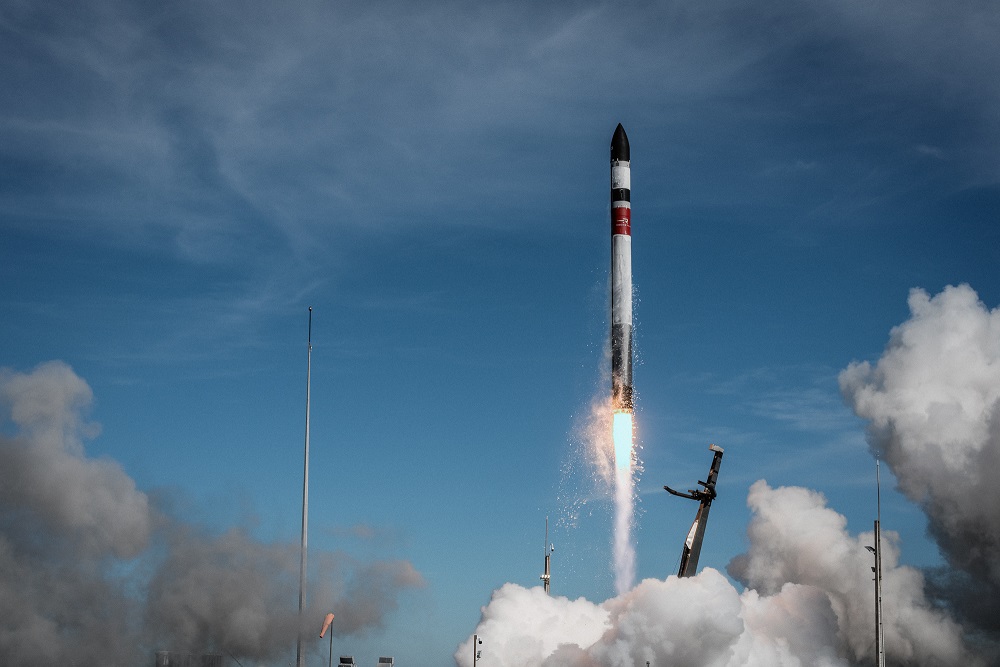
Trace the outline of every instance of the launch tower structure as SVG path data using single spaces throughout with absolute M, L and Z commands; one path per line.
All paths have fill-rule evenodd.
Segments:
M 716 485 L 724 449 L 712 443 L 708 448 L 714 452 L 713 459 L 707 481 L 698 480 L 698 484 L 704 489 L 692 489 L 686 494 L 664 485 L 664 489 L 673 495 L 699 501 L 700 505 L 693 523 L 686 538 L 682 552 L 678 573 L 678 577 L 690 577 L 696 574 L 697 568 L 712 501 L 717 497 Z
M 551 558 L 551 554 L 554 550 L 554 545 L 551 545 L 548 540 L 548 517 L 546 517 L 545 537 L 544 556 L 544 571 L 540 578 L 543 583 L 543 588 L 545 593 L 550 593 L 551 571 L 550 572 Z

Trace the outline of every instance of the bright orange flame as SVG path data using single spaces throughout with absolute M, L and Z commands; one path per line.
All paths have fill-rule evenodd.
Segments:
M 626 411 L 616 411 L 613 416 L 612 434 L 614 446 L 616 467 L 620 470 L 630 468 L 632 463 L 633 435 L 633 413 Z

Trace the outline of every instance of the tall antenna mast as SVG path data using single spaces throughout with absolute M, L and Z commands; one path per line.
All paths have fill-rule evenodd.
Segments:
M 875 577 L 876 631 L 876 667 L 885 667 L 885 656 L 884 637 L 882 617 L 882 573 L 880 527 L 880 460 L 876 458 L 877 506 L 877 517 L 874 523 L 875 555 L 876 567 Z
M 312 349 L 311 338 L 312 306 L 308 310 L 307 361 L 306 407 L 305 429 L 303 499 L 299 589 L 298 609 L 299 617 L 296 652 L 296 667 L 304 667 L 305 661 L 303 650 L 302 619 L 306 598 L 305 588 L 307 565 L 308 498 L 309 467 L 310 423 L 311 358 Z

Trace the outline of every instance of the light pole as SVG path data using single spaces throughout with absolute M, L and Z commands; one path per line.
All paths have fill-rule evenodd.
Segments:
M 305 656 L 303 650 L 302 622 L 306 598 L 308 514 L 309 453 L 310 439 L 310 401 L 311 379 L 311 356 L 312 352 L 311 335 L 312 306 L 308 310 L 309 316 L 307 338 L 307 364 L 305 416 L 304 459 L 303 493 L 300 557 L 300 566 L 298 612 L 299 618 L 296 648 L 296 667 L 305 667 Z
M 874 538 L 875 546 L 865 546 L 874 555 L 875 565 L 872 569 L 875 583 L 875 667 L 885 667 L 885 657 L 884 634 L 882 618 L 882 571 L 880 525 L 880 484 L 879 461 L 877 458 L 876 463 L 877 502 L 877 517 L 874 523 Z
M 478 634 L 474 634 L 474 642 L 473 646 L 474 652 L 474 658 L 473 667 L 477 667 L 477 662 L 480 656 L 481 652 L 478 647 L 483 643 Z
M 551 545 L 548 541 L 548 517 L 546 517 L 545 528 L 544 560 L 544 572 L 540 578 L 543 582 L 543 588 L 546 593 L 550 593 L 550 587 L 551 575 L 550 570 L 551 554 L 554 550 L 554 545 Z

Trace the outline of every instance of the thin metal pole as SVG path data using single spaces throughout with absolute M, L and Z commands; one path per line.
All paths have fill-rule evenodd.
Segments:
M 307 544 L 308 516 L 309 451 L 310 439 L 310 401 L 311 379 L 311 330 L 312 306 L 308 310 L 309 314 L 308 325 L 307 350 L 306 414 L 305 427 L 302 525 L 298 608 L 299 614 L 299 625 L 297 637 L 296 662 L 296 667 L 304 667 L 305 659 L 303 651 L 302 620 L 306 599 Z M 332 632 L 331 634 L 331 665 L 332 663 Z
M 884 634 L 882 616 L 882 573 L 880 527 L 880 463 L 877 457 L 876 462 L 877 492 L 877 517 L 875 523 L 875 527 L 876 595 L 876 667 L 885 667 L 885 657 Z
M 550 549 L 548 539 L 548 518 L 546 515 L 545 528 L 545 543 L 543 548 L 544 558 L 544 573 L 542 577 L 543 583 L 543 588 L 545 593 L 550 593 L 550 580 L 551 576 L 550 569 Z

